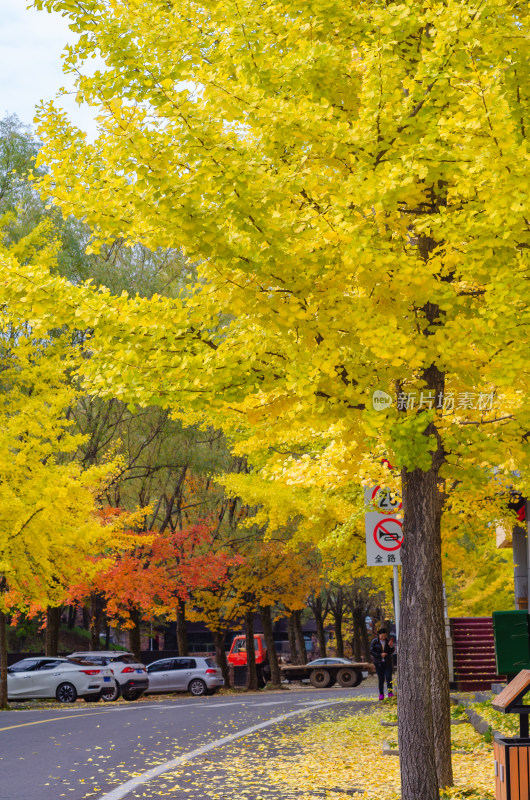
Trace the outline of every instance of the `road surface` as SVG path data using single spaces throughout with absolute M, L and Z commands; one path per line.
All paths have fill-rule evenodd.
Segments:
M 376 699 L 374 688 L 361 686 L 355 689 L 293 689 L 276 692 L 196 698 L 181 695 L 147 698 L 132 703 L 104 704 L 83 704 L 50 709 L 14 710 L 0 713 L 0 800 L 57 800 L 64 797 L 73 800 L 133 800 L 168 797 L 174 800 L 204 800 L 211 798 L 233 798 L 234 790 L 223 783 L 223 760 L 234 756 L 243 748 L 269 748 L 283 735 L 319 721 L 326 714 L 343 714 L 364 708 L 365 704 L 347 702 L 353 698 Z M 255 763 L 257 788 L 247 796 L 249 800 L 275 795 L 259 791 L 259 757 Z

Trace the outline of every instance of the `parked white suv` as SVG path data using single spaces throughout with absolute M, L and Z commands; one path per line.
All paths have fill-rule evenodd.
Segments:
M 115 682 L 110 668 L 103 665 L 98 666 L 83 659 L 68 660 L 64 658 L 46 657 L 36 657 L 23 659 L 9 667 L 7 677 L 8 700 L 23 700 L 37 698 L 53 698 L 62 703 L 74 703 L 79 696 L 89 702 L 97 702 L 104 692 L 115 692 Z
M 104 701 L 116 701 L 121 694 L 125 700 L 131 701 L 137 699 L 148 688 L 149 682 L 146 668 L 132 653 L 120 651 L 89 651 L 72 653 L 68 658 L 72 660 L 82 659 L 95 665 L 108 666 L 112 671 L 115 681 L 115 686 L 103 692 L 101 696 Z

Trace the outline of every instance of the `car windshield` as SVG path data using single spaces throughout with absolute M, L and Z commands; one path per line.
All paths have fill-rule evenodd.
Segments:
M 39 663 L 39 659 L 25 659 L 18 662 L 10 667 L 9 668 L 8 672 L 12 673 L 26 671 L 31 671 L 35 670 Z
M 93 656 L 89 654 L 81 656 L 69 657 L 69 661 L 73 663 L 87 665 L 106 665 L 109 663 L 109 659 L 104 656 Z
M 110 662 L 114 662 L 119 661 L 128 664 L 134 664 L 139 663 L 135 657 L 131 655 L 121 655 L 117 654 L 109 659 Z
M 233 652 L 236 653 L 242 652 L 240 653 L 246 652 L 246 640 L 243 638 L 239 640 L 234 640 L 233 647 Z M 259 644 L 260 640 L 259 637 L 255 636 L 254 641 L 255 650 L 259 650 Z

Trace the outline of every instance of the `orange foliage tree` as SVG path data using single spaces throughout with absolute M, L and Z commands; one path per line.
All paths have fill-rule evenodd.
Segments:
M 140 649 L 139 626 L 141 620 L 151 621 L 161 616 L 174 620 L 195 591 L 205 590 L 226 581 L 229 568 L 237 559 L 223 551 L 214 549 L 215 524 L 207 519 L 182 529 L 138 533 L 132 530 L 123 536 L 120 548 L 111 553 L 104 553 L 99 556 L 100 566 L 90 583 L 79 584 L 71 588 L 70 600 L 83 601 L 99 597 L 103 600 L 107 618 L 117 622 L 130 630 L 130 647 L 139 654 Z

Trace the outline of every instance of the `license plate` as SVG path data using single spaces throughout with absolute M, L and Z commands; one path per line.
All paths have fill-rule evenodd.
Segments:
M 136 672 L 141 674 L 145 671 L 142 669 L 136 669 Z
M 105 678 L 104 676 L 104 682 L 110 682 L 111 679 L 110 676 L 106 676 Z

